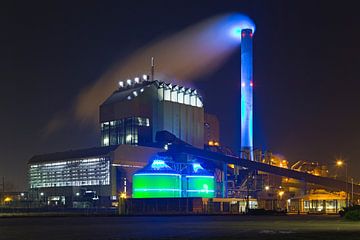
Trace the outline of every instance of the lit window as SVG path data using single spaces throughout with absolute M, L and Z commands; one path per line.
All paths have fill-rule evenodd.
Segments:
M 164 89 L 164 100 L 167 101 L 171 101 L 171 93 L 170 89 Z
M 103 144 L 104 146 L 108 146 L 109 144 L 109 139 L 110 138 L 107 137 L 103 138 Z
M 190 105 L 190 95 L 187 93 L 185 93 L 184 98 L 184 103 L 188 105 Z
M 196 106 L 196 96 L 195 95 L 191 95 L 190 100 L 190 105 L 195 106 Z
M 173 102 L 177 102 L 178 100 L 178 96 L 176 95 L 178 95 L 177 91 L 171 91 L 171 101 Z
M 179 92 L 178 95 L 178 102 L 183 104 L 184 102 L 184 93 L 183 92 Z

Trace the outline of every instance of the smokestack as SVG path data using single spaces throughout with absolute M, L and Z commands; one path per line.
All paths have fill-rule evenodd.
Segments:
M 154 76 L 155 72 L 154 74 L 155 68 L 155 66 L 154 57 L 151 57 L 151 80 L 154 81 Z
M 253 34 L 252 29 L 243 29 L 241 32 L 241 151 L 249 152 L 248 157 L 253 161 L 253 96 Z

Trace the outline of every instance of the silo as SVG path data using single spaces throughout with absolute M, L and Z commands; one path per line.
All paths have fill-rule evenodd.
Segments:
M 209 172 L 202 167 L 199 163 L 193 163 L 190 168 L 187 174 L 186 175 L 186 193 L 187 197 L 194 197 L 211 198 L 215 197 L 215 182 L 214 175 Z
M 181 174 L 177 172 L 167 165 L 164 160 L 153 160 L 152 163 L 134 174 L 133 177 L 133 198 L 174 198 L 181 197 Z

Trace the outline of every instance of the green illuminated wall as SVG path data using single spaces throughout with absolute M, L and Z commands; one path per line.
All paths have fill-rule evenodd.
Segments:
M 178 174 L 170 174 L 162 173 L 164 174 L 150 173 L 146 174 L 147 173 L 133 174 L 133 198 L 164 198 L 181 197 L 181 176 Z
M 187 191 L 187 197 L 194 197 L 211 198 L 215 197 L 215 181 L 213 177 L 211 176 L 200 176 L 192 175 L 186 177 L 187 184 L 187 188 L 186 193 Z

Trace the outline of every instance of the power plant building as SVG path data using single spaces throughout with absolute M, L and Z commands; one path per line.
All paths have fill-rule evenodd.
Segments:
M 103 205 L 109 205 L 111 201 L 116 199 L 120 192 L 130 197 L 132 194 L 132 177 L 135 172 L 147 165 L 152 156 L 164 150 L 164 144 L 156 141 L 156 133 L 160 131 L 167 131 L 182 141 L 200 148 L 204 148 L 204 110 L 201 98 L 197 90 L 158 81 L 150 81 L 148 76 L 145 75 L 141 78 L 119 82 L 119 87 L 100 107 L 100 117 L 101 147 L 37 155 L 31 158 L 28 163 L 29 188 L 33 195 L 47 204 L 53 205 L 79 206 L 87 199 L 92 199 Z
M 204 110 L 201 98 L 197 90 L 163 82 L 157 81 L 147 81 L 144 75 L 145 79 L 135 78 L 135 80 L 120 81 L 118 90 L 113 93 L 100 107 L 101 145 L 106 146 L 121 144 L 144 145 L 149 145 L 155 142 L 156 132 L 164 130 L 170 132 L 183 141 L 196 147 L 203 148 L 204 142 Z

